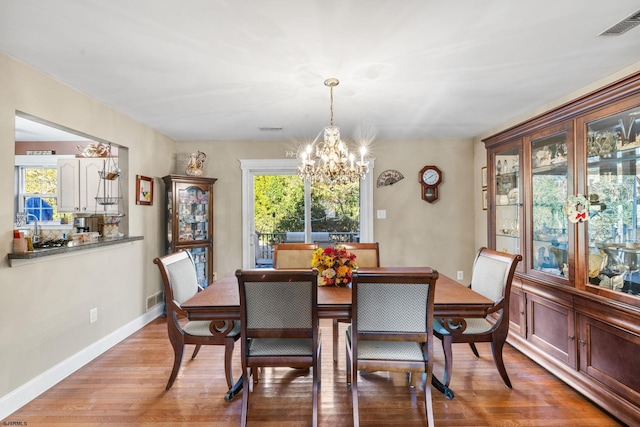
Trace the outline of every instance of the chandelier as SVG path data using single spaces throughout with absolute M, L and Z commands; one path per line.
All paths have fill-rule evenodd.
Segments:
M 298 167 L 298 175 L 311 183 L 323 183 L 329 186 L 352 183 L 364 177 L 368 171 L 369 164 L 363 159 L 367 149 L 363 145 L 360 149 L 360 159 L 356 160 L 355 155 L 349 152 L 347 145 L 341 140 L 339 128 L 333 125 L 333 88 L 339 84 L 339 80 L 335 78 L 329 78 L 324 81 L 324 85 L 330 88 L 330 126 L 324 128 L 324 137 L 323 142 L 309 144 L 300 154 L 301 163 Z

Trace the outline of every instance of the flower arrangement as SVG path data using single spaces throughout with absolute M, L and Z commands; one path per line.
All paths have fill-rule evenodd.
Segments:
M 351 282 L 352 274 L 352 270 L 357 267 L 356 260 L 356 256 L 340 246 L 335 247 L 319 248 L 313 253 L 311 264 L 313 268 L 317 268 L 319 273 L 318 286 L 345 286 Z

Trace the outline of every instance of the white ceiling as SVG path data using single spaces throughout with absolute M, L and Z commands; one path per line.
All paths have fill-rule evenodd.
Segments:
M 334 91 L 335 122 L 346 138 L 408 139 L 419 138 L 472 138 L 640 61 L 640 26 L 618 37 L 598 37 L 599 33 L 640 9 L 638 0 L 456 0 L 216 0 L 0 0 L 0 50 L 178 140 L 312 140 L 329 121 L 329 91 L 322 83 L 328 76 L 342 81 Z M 258 127 L 282 127 L 283 131 L 260 131 Z

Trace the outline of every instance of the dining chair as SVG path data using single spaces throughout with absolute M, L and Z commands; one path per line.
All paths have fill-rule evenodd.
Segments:
M 306 269 L 265 270 L 236 270 L 240 295 L 242 366 L 244 384 L 241 420 L 241 425 L 246 426 L 249 407 L 249 398 L 252 391 L 254 380 L 259 368 L 266 367 L 312 368 L 312 425 L 317 426 L 318 396 L 321 378 L 320 373 L 321 346 L 317 302 L 317 269 Z
M 379 242 L 373 243 L 344 243 L 340 245 L 356 256 L 356 263 L 359 268 L 380 267 L 379 246 Z M 333 357 L 334 363 L 337 363 L 338 356 L 339 323 L 349 323 L 351 319 L 333 319 Z
M 512 387 L 503 362 L 502 351 L 509 331 L 509 301 L 514 273 L 518 262 L 522 260 L 522 256 L 499 252 L 486 248 L 481 248 L 478 252 L 474 262 L 470 287 L 474 291 L 494 301 L 494 305 L 488 311 L 489 315 L 485 318 L 464 318 L 460 324 L 459 319 L 449 319 L 435 318 L 434 323 L 434 333 L 442 342 L 445 358 L 445 369 L 442 383 L 448 388 L 451 380 L 453 359 L 452 354 L 452 343 L 469 343 L 475 356 L 479 357 L 475 342 L 487 342 L 491 343 L 494 362 L 505 385 L 510 388 Z M 467 326 L 460 334 L 459 330 L 461 324 Z
M 158 266 L 164 285 L 168 334 L 172 346 L 174 350 L 174 361 L 173 368 L 166 386 L 166 390 L 171 389 L 179 370 L 186 344 L 195 344 L 192 360 L 196 357 L 202 345 L 225 345 L 225 375 L 227 384 L 230 390 L 234 384 L 231 366 L 234 344 L 240 337 L 240 324 L 237 320 L 232 322 L 224 321 L 178 321 L 186 316 L 186 312 L 181 308 L 181 304 L 201 290 L 198 283 L 195 265 L 190 253 L 186 251 L 180 251 L 156 258 L 152 261 Z
M 417 372 L 423 373 L 424 405 L 425 415 L 429 426 L 434 425 L 433 408 L 431 393 L 431 384 L 433 365 L 433 314 L 435 289 L 438 272 L 429 268 L 417 270 L 387 272 L 359 269 L 352 276 L 352 321 L 346 332 L 346 356 L 347 384 L 351 384 L 353 420 L 354 427 L 359 425 L 358 383 L 358 371 L 378 371 L 407 372 L 411 380 L 411 385 L 415 386 Z
M 277 269 L 298 269 L 311 268 L 311 262 L 313 253 L 318 247 L 318 243 L 283 243 L 274 245 L 274 251 L 273 266 Z

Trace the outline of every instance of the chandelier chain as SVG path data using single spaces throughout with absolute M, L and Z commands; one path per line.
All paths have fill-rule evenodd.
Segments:
M 334 119 L 333 100 L 333 86 L 330 86 L 330 126 L 333 127 L 334 125 Z

